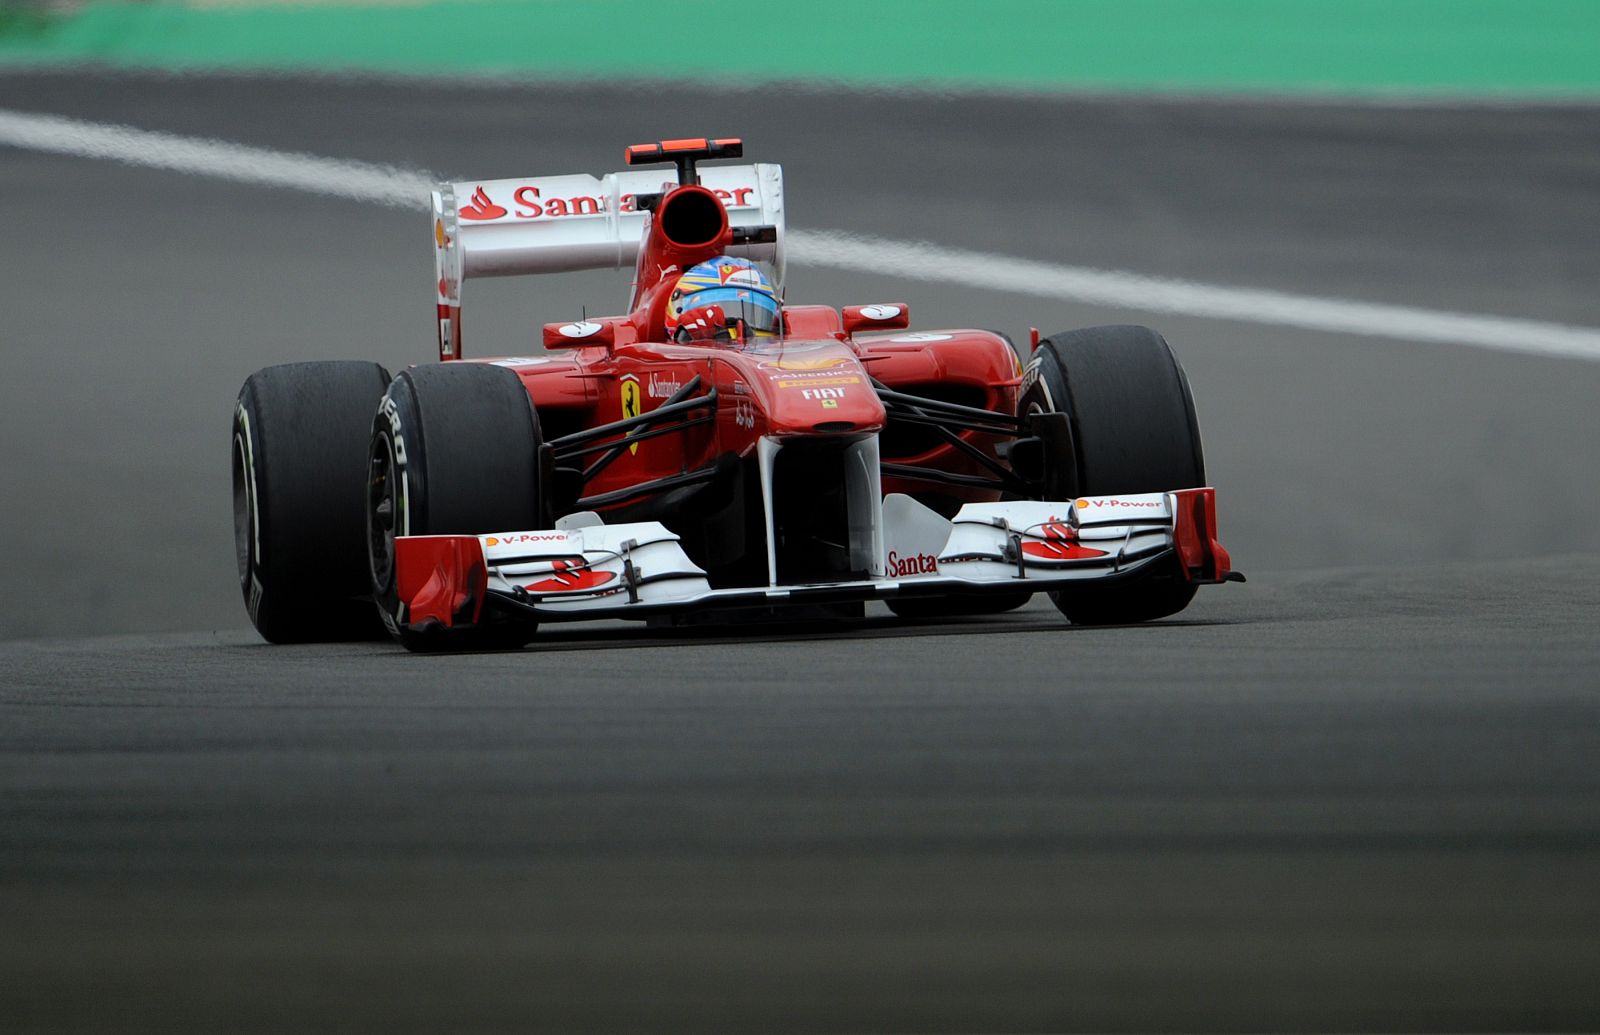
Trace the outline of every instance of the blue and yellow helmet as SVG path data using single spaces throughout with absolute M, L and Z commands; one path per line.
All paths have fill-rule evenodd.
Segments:
M 711 305 L 720 305 L 731 329 L 738 323 L 744 330 L 733 334 L 737 340 L 750 340 L 757 337 L 773 337 L 780 331 L 780 305 L 769 281 L 755 264 L 742 258 L 719 256 L 690 268 L 680 277 L 669 298 L 665 321 L 668 338 L 676 337 L 682 314 L 689 310 Z

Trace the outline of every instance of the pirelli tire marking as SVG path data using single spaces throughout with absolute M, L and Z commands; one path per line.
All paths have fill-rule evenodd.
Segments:
M 251 542 L 250 559 L 259 564 L 260 552 L 260 521 L 252 436 L 248 414 L 242 402 L 236 407 L 236 427 L 235 438 L 236 448 L 241 447 L 246 476 L 246 492 L 249 515 L 249 531 Z
M 247 544 L 244 569 L 241 573 L 241 580 L 247 583 L 247 612 L 253 624 L 258 623 L 264 589 L 258 574 L 261 555 L 259 500 L 252 435 L 248 413 L 241 401 L 236 408 L 235 449 L 241 457 L 247 516 Z
M 385 417 L 389 425 L 388 439 L 399 481 L 398 507 L 394 527 L 395 535 L 410 535 L 410 516 L 409 483 L 404 435 L 401 419 L 392 397 L 386 393 L 380 404 L 380 414 Z
M 1029 362 L 1023 371 L 1018 391 L 1019 398 L 1025 399 L 1031 389 L 1037 388 L 1043 396 L 1045 404 L 1043 408 L 1030 412 L 1059 412 L 1051 394 L 1047 380 L 1042 377 L 1042 357 L 1035 355 Z
M 391 487 L 391 493 L 397 504 L 392 519 L 391 532 L 393 537 L 411 535 L 409 480 L 403 425 L 397 407 L 391 394 L 387 391 L 380 402 L 379 414 L 388 424 L 387 440 L 394 465 L 390 473 L 391 486 L 398 485 L 398 491 Z M 392 615 L 385 607 L 378 609 L 388 631 L 394 636 L 400 636 L 400 628 L 406 624 L 406 603 L 397 596 L 395 611 Z M 392 562 L 389 578 L 392 582 L 397 578 L 398 559 Z

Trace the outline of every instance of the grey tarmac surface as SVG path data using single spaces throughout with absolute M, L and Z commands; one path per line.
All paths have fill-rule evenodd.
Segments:
M 1564 1029 L 1600 1027 L 1600 842 L 1598 449 L 1600 366 L 1115 311 L 800 268 L 790 272 L 791 299 L 910 302 L 917 326 L 1063 327 L 1153 321 L 1176 344 L 1194 384 L 1227 543 L 1253 582 L 1206 592 L 1180 621 L 1134 629 L 1072 630 L 1047 605 L 977 622 L 900 624 L 881 614 L 836 628 L 675 634 L 602 626 L 510 654 L 415 658 L 383 645 L 272 649 L 248 632 L 232 572 L 224 429 L 239 381 L 259 365 L 324 356 L 425 362 L 431 345 L 425 220 L 403 212 L 9 149 L 0 158 L 7 358 L 0 384 L 0 544 L 0 1019 L 8 1029 L 790 1029 L 795 1030 Z M 0 74 L 0 105 L 465 175 L 613 169 L 624 143 L 691 132 L 743 132 L 753 155 L 785 164 L 794 223 L 1224 283 L 1599 325 L 1600 109 L 1382 108 L 1083 100 L 922 99 L 798 91 L 547 90 Z M 520 353 L 543 320 L 618 306 L 624 274 L 469 287 L 468 349 Z
M 132 637 L 0 646 L 8 678 L 3 743 L 6 1014 L 23 1030 L 91 1027 L 217 1030 L 1434 1030 L 1589 1029 L 1597 1015 L 1600 702 L 1591 682 L 1600 563 L 1591 557 L 1392 573 L 1347 569 L 1263 578 L 1236 595 L 1209 595 L 1180 622 L 1116 629 L 1070 629 L 1046 604 L 998 619 L 906 626 L 878 617 L 832 629 L 669 635 L 610 627 L 512 654 L 414 658 L 377 645 L 270 649 L 245 635 Z

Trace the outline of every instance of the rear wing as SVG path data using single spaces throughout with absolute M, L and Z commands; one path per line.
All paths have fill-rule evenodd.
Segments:
M 636 200 L 677 187 L 676 175 L 665 169 L 632 169 L 597 177 L 581 174 L 440 184 L 432 194 L 440 360 L 461 356 L 461 285 L 468 278 L 631 267 L 636 261 L 649 216 Z M 700 183 L 723 201 L 732 227 L 774 226 L 775 240 L 729 247 L 728 253 L 770 264 L 780 291 L 784 272 L 784 214 L 781 166 L 759 163 L 750 165 L 705 167 L 698 170 Z

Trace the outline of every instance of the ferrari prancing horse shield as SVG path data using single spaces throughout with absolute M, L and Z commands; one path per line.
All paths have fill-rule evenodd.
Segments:
M 641 413 L 640 404 L 641 396 L 639 378 L 635 375 L 629 374 L 623 376 L 620 383 L 622 417 L 626 419 L 638 417 Z M 639 444 L 635 442 L 629 446 L 630 454 L 637 454 Z

